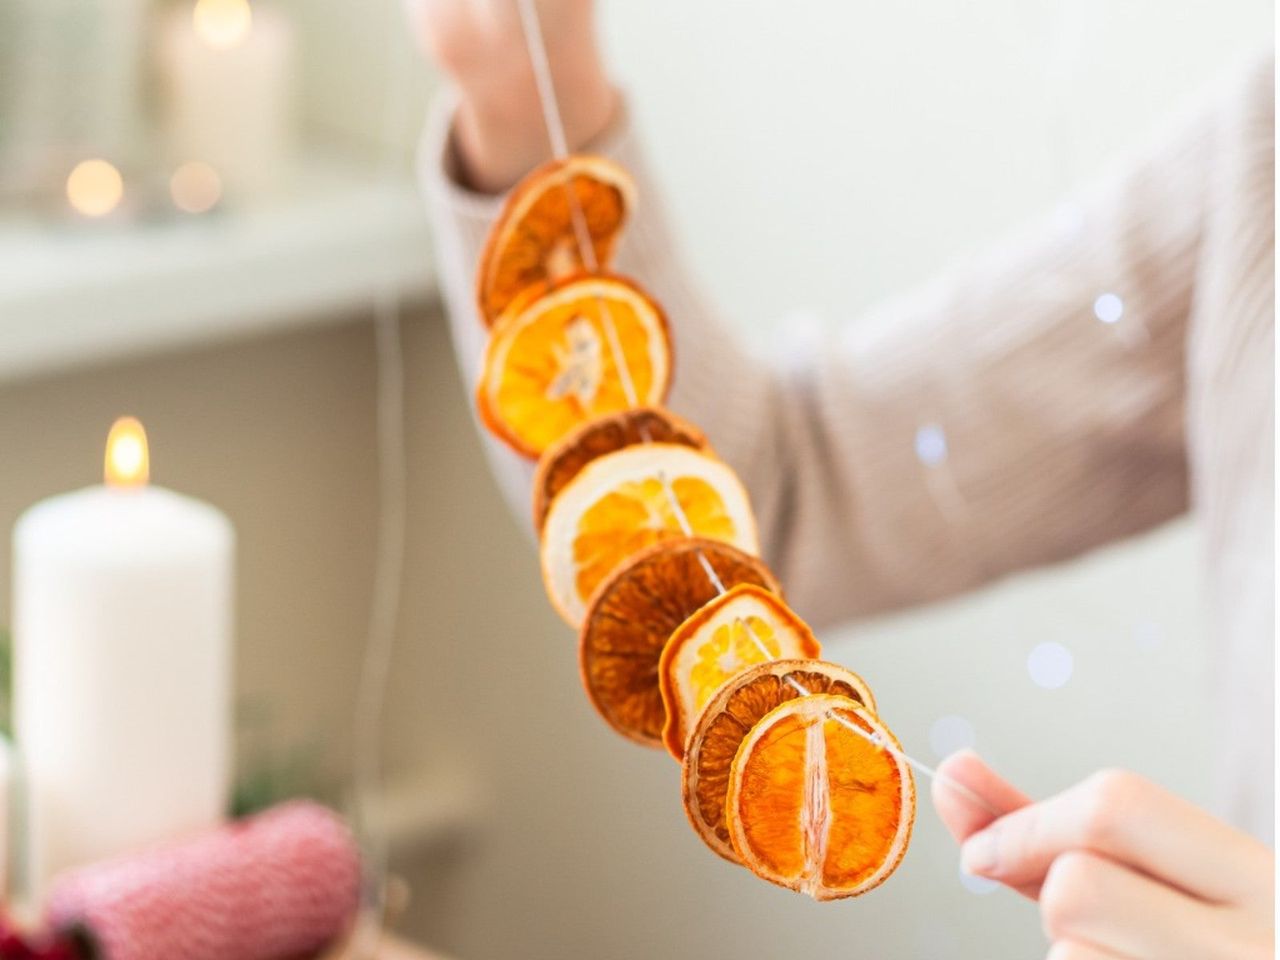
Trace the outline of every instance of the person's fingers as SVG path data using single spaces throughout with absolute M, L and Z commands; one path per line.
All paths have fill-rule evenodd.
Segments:
M 972 834 L 986 827 L 1001 815 L 1026 806 L 1031 800 L 996 774 L 972 750 L 962 750 L 947 757 L 939 766 L 931 786 L 932 799 L 939 816 L 956 841 L 962 843 Z
M 965 870 L 1023 889 L 1041 883 L 1051 864 L 1063 853 L 1072 850 L 1092 851 L 1130 865 L 1187 892 L 1209 900 L 1236 900 L 1249 895 L 1269 869 L 1269 853 L 1260 843 L 1220 822 L 1204 811 L 1136 775 L 1122 771 L 1102 771 L 1050 799 L 1018 809 L 968 838 L 961 851 Z
M 1116 954 L 1105 951 L 1094 946 L 1076 941 L 1062 940 L 1052 944 L 1045 960 L 1131 960 Z
M 1199 960 L 1218 954 L 1224 929 L 1215 912 L 1221 908 L 1202 902 L 1102 856 L 1073 850 L 1054 859 L 1040 891 L 1040 908 L 1045 934 L 1051 941 L 1077 943 L 1103 951 L 1104 956 Z

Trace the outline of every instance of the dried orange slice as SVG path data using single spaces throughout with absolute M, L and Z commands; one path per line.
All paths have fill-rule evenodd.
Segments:
M 552 499 L 592 460 L 627 446 L 648 442 L 679 444 L 710 452 L 706 438 L 697 428 L 662 408 L 641 407 L 594 419 L 584 424 L 547 449 L 539 461 L 533 482 L 534 496 L 533 509 L 535 529 L 541 531 Z
M 666 714 L 663 741 L 676 760 L 683 760 L 688 729 L 711 697 L 726 681 L 759 663 L 786 658 L 816 658 L 822 647 L 807 625 L 775 594 L 746 583 L 710 601 L 677 628 L 664 648 L 659 663 L 660 689 Z
M 741 862 L 731 845 L 725 814 L 725 802 L 731 765 L 742 741 L 761 718 L 781 704 L 807 693 L 831 693 L 849 697 L 875 713 L 874 695 L 863 679 L 840 665 L 818 660 L 791 659 L 766 662 L 746 670 L 716 690 L 699 716 L 687 740 L 682 775 L 682 794 L 686 812 L 696 832 L 714 852 L 735 863 Z
M 915 787 L 910 768 L 896 755 L 868 740 L 872 736 L 900 750 L 897 740 L 868 710 L 851 698 L 830 694 L 815 694 L 786 701 L 759 720 L 740 745 L 731 768 L 726 799 L 726 816 L 732 845 L 742 862 L 760 877 L 822 901 L 858 895 L 878 886 L 897 868 L 908 845 L 915 814 Z
M 486 348 L 477 397 L 480 416 L 488 428 L 516 451 L 533 458 L 587 420 L 634 406 L 661 404 L 670 385 L 671 353 L 665 317 L 657 304 L 632 282 L 616 276 L 579 276 L 567 280 L 503 315 L 494 327 Z M 616 363 L 619 353 L 625 363 Z
M 604 719 L 623 736 L 647 746 L 660 747 L 665 716 L 658 680 L 658 666 L 661 652 L 673 630 L 719 593 L 706 570 L 710 569 L 727 589 L 747 582 L 780 593 L 779 584 L 761 560 L 725 543 L 710 539 L 684 538 L 661 542 L 641 552 L 601 584 L 591 600 L 580 636 L 579 661 L 584 686 L 592 703 Z
M 627 171 L 605 158 L 590 156 L 574 156 L 537 167 L 512 190 L 480 256 L 477 289 L 478 312 L 486 324 L 491 326 L 510 305 L 528 291 L 584 269 L 575 219 L 575 205 L 592 243 L 599 268 L 607 267 L 629 210 L 634 206 L 634 186 Z
M 719 460 L 684 445 L 655 443 L 626 447 L 591 461 L 553 500 L 542 531 L 540 552 L 544 582 L 552 604 L 571 625 L 580 625 L 590 594 L 614 569 L 639 550 L 657 541 L 686 535 L 685 522 L 693 535 L 727 541 L 750 553 L 758 552 L 757 530 L 746 491 L 732 469 Z

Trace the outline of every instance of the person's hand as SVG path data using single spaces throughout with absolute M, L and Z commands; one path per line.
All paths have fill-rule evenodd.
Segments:
M 549 158 L 550 151 L 516 0 L 405 0 L 411 30 L 435 62 L 453 79 L 461 96 L 454 129 L 455 141 L 468 185 L 485 192 L 497 192 L 510 186 L 530 169 Z M 537 0 L 538 12 L 569 147 L 575 150 L 601 132 L 608 124 L 616 108 L 616 94 L 607 79 L 595 37 L 593 0 Z
M 1049 960 L 1226 960 L 1273 958 L 1273 853 L 1266 846 L 1141 777 L 1125 771 L 1102 771 L 1048 800 L 1034 803 L 988 768 L 974 753 L 965 751 L 946 759 L 932 788 L 934 804 L 945 824 L 962 846 L 961 863 L 966 872 L 998 881 L 1039 902 L 1044 930 L 1051 943 Z M 996 818 L 945 782 L 944 777 L 959 782 L 1007 814 Z

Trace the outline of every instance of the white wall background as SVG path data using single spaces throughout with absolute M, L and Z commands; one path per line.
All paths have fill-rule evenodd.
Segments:
M 615 3 L 603 4 L 606 42 L 644 130 L 693 260 L 724 307 L 750 328 L 763 328 L 802 305 L 839 322 L 853 319 L 861 307 L 927 276 L 950 258 L 1048 209 L 1071 186 L 1158 125 L 1199 89 L 1272 40 L 1271 5 L 1263 0 L 1124 0 L 906 0 L 897 4 L 859 0 L 705 0 L 695 3 Z
M 1271 12 L 1264 0 L 1155 2 L 985 0 L 877 3 L 826 0 L 615 3 L 604 7 L 606 43 L 644 132 L 694 268 L 746 336 L 767 340 L 798 310 L 833 324 L 854 323 L 863 307 L 926 277 L 950 259 L 1051 208 L 1068 189 L 1153 128 L 1200 87 L 1270 40 Z M 554 706 L 531 706 L 530 731 L 556 710 L 567 719 L 552 743 L 524 741 L 517 754 L 522 776 L 499 776 L 489 842 L 464 867 L 448 904 L 451 945 L 471 957 L 727 957 L 1008 958 L 1038 956 L 1044 949 L 1034 908 L 1003 891 L 978 896 L 961 885 L 954 848 L 926 803 L 906 862 L 891 883 L 864 900 L 819 906 L 771 888 L 709 856 L 684 825 L 670 763 L 580 724 L 586 717 L 564 663 L 536 682 Z M 941 715 L 961 715 L 972 724 L 979 749 L 1031 793 L 1042 796 L 1105 764 L 1133 767 L 1204 803 L 1211 792 L 1202 774 L 1211 748 L 1201 670 L 1208 646 L 1202 629 L 1194 528 L 1187 521 L 1068 567 L 1021 577 L 973 597 L 828 636 L 828 654 L 868 676 L 906 748 L 931 761 L 930 726 Z M 1047 692 L 1030 683 L 1024 661 L 1031 648 L 1043 639 L 1061 642 L 1075 654 L 1075 673 L 1064 688 Z

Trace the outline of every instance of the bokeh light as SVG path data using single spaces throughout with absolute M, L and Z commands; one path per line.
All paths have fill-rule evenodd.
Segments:
M 974 729 L 971 723 L 964 717 L 957 715 L 944 715 L 936 719 L 930 726 L 929 739 L 932 750 L 938 758 L 946 757 L 959 750 L 973 747 L 976 741 Z
M 250 30 L 252 22 L 252 12 L 247 0 L 197 0 L 192 15 L 196 33 L 207 45 L 215 49 L 229 49 L 242 43 Z
M 1115 324 L 1122 318 L 1124 311 L 1124 304 L 1122 299 L 1114 293 L 1104 293 L 1095 300 L 1093 308 L 1095 316 L 1102 322 L 1108 324 Z
M 967 873 L 961 868 L 959 872 L 960 881 L 966 890 L 976 895 L 987 895 L 999 888 L 1000 884 L 987 878 L 972 875 Z
M 1074 662 L 1071 652 L 1062 644 L 1051 641 L 1045 641 L 1036 645 L 1030 652 L 1027 658 L 1027 669 L 1033 683 L 1045 689 L 1057 689 L 1065 685 L 1072 677 Z
M 927 466 L 936 466 L 945 461 L 948 455 L 948 448 L 946 436 L 941 427 L 935 424 L 925 424 L 918 428 L 915 438 L 915 449 L 918 459 Z
M 222 190 L 221 178 L 213 167 L 200 161 L 190 161 L 179 166 L 172 175 L 169 184 L 171 197 L 176 207 L 184 212 L 195 214 L 205 213 L 213 208 L 221 198 Z
M 118 170 L 106 160 L 94 158 L 82 161 L 73 168 L 66 181 L 66 196 L 72 208 L 86 217 L 101 217 L 113 211 L 119 204 L 123 196 L 123 180 Z

